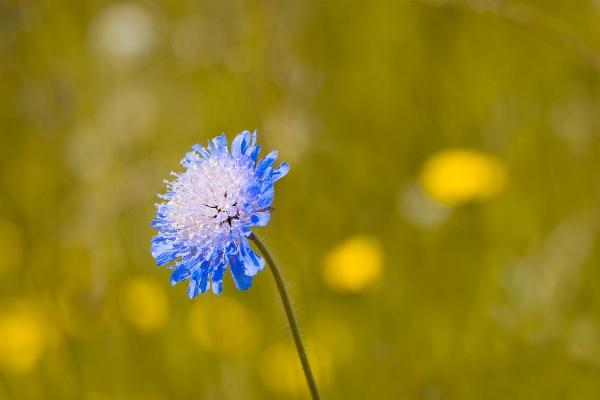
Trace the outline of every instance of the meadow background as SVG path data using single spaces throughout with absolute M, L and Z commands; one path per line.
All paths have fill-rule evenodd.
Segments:
M 267 270 L 257 276 L 251 289 L 240 293 L 227 275 L 222 296 L 204 294 L 190 301 L 184 283 L 171 288 L 166 269 L 157 267 L 149 252 L 155 201 L 189 147 L 225 132 L 230 140 L 242 130 L 257 130 L 263 156 L 274 148 L 291 166 L 290 174 L 276 184 L 275 208 L 269 225 L 260 231 L 283 268 L 324 399 L 600 399 L 600 140 L 600 0 L 263 1 L 223 0 L 189 1 L 134 1 L 0 0 L 0 399 L 166 400 L 171 399 L 306 399 L 308 395 L 274 282 Z

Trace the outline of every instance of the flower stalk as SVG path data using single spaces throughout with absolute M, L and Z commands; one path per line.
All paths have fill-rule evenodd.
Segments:
M 299 328 L 295 318 L 290 299 L 286 289 L 285 284 L 277 266 L 273 258 L 264 244 L 253 232 L 249 237 L 257 246 L 264 257 L 274 277 L 289 323 L 306 379 L 311 394 L 312 400 L 321 400 L 316 384 L 308 359 L 301 337 Z

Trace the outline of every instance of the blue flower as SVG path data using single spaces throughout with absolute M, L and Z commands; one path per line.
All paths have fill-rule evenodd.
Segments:
M 196 144 L 192 146 L 193 152 L 188 152 L 181 163 L 187 170 L 182 173 L 171 173 L 176 177 L 174 181 L 167 182 L 168 192 L 158 196 L 165 200 L 157 206 L 156 218 L 151 225 L 160 232 L 152 240 L 151 253 L 160 267 L 178 259 L 169 269 L 173 270 L 170 280 L 172 285 L 190 279 L 188 294 L 191 299 L 208 290 L 212 282 L 212 290 L 216 295 L 222 292 L 222 279 L 229 264 L 236 287 L 241 290 L 247 290 L 252 284 L 253 276 L 264 268 L 265 261 L 252 250 L 247 239 L 252 235 L 251 226 L 264 226 L 269 222 L 274 193 L 273 183 L 287 174 L 290 167 L 286 162 L 272 169 L 278 151 L 273 151 L 257 163 L 260 146 L 256 145 L 256 134 L 245 131 L 235 137 L 229 150 L 225 134 L 208 141 L 207 149 Z

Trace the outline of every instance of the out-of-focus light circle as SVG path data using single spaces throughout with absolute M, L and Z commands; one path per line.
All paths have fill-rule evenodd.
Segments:
M 425 162 L 420 175 L 420 182 L 425 192 L 435 199 L 448 206 L 456 206 L 473 201 L 483 201 L 496 195 L 504 188 L 507 179 L 506 168 L 500 160 L 491 154 L 462 149 L 442 151 L 434 155 Z
M 123 315 L 128 322 L 140 330 L 145 331 L 153 331 L 162 327 L 166 320 L 168 313 L 168 300 L 164 290 L 159 283 L 152 279 L 144 277 L 137 277 L 126 282 L 121 289 L 120 304 Z
M 223 297 L 210 303 L 199 301 L 195 302 L 189 316 L 188 324 L 191 336 L 201 348 L 207 351 L 224 353 L 234 356 L 242 356 L 257 347 L 259 324 L 255 316 L 244 306 L 232 298 Z
M 152 19 L 148 12 L 138 5 L 130 3 L 125 3 L 111 6 L 105 9 L 98 14 L 92 23 L 90 30 L 90 44 L 93 50 L 103 55 L 118 59 L 136 58 L 147 53 L 154 47 L 156 40 Z
M 359 292 L 367 288 L 377 282 L 381 275 L 383 267 L 383 251 L 378 240 L 369 236 L 356 236 L 349 239 L 331 251 L 326 258 L 324 264 L 323 276 L 326 284 L 332 289 L 336 291 L 347 292 Z
M 29 372 L 37 365 L 48 345 L 48 327 L 46 322 L 40 313 L 28 307 L 23 306 L 10 311 L 0 316 L 0 364 L 4 370 L 10 373 L 23 374 Z

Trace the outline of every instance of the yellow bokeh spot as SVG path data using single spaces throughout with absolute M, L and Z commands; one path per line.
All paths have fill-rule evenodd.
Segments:
M 237 301 L 231 298 L 223 297 L 217 301 L 195 302 L 189 316 L 188 324 L 191 335 L 203 350 L 224 353 L 234 356 L 244 356 L 257 346 L 259 324 L 256 319 L 249 310 Z
M 351 238 L 336 248 L 332 250 L 325 260 L 324 267 L 324 281 L 332 290 L 358 292 L 370 286 L 378 281 L 382 273 L 383 257 L 383 251 L 377 239 L 367 236 L 356 236 Z
M 133 278 L 126 282 L 121 289 L 120 304 L 123 315 L 127 321 L 142 331 L 153 331 L 161 328 L 165 323 L 168 313 L 168 300 L 164 290 L 159 283 L 153 279 L 145 277 Z
M 259 372 L 261 379 L 267 388 L 282 396 L 298 397 L 302 394 L 308 394 L 308 389 L 306 380 L 297 351 L 294 345 L 290 343 L 286 344 L 280 343 L 272 346 L 266 351 L 259 366 Z M 317 385 L 321 390 L 326 389 L 331 379 L 331 363 L 329 354 L 324 346 L 315 350 L 311 341 L 306 341 L 307 356 Z
M 506 169 L 503 163 L 493 155 L 469 150 L 447 150 L 436 154 L 426 161 L 420 176 L 420 183 L 427 194 L 447 206 L 457 206 L 468 202 L 485 200 L 492 197 L 501 191 L 505 185 L 507 178 Z
M 48 345 L 48 325 L 40 313 L 28 307 L 22 306 L 6 313 L 0 317 L 0 364 L 5 371 L 12 373 L 22 374 L 31 370 L 37 365 Z
M 0 258 L 0 272 L 14 268 L 20 265 L 23 260 L 23 247 L 21 231 L 17 225 L 10 221 L 6 220 L 0 220 L 0 254 L 3 254 Z

